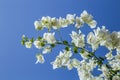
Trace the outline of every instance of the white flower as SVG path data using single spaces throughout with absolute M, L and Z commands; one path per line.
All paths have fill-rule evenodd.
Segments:
M 120 61 L 120 54 L 116 54 L 118 55 L 115 55 L 115 59 L 119 61 Z
M 55 69 L 61 67 L 61 65 L 62 63 L 60 58 L 56 58 L 54 62 L 51 62 L 52 66 L 53 64 L 53 69 Z
M 51 25 L 53 29 L 58 29 L 62 26 L 59 26 L 59 22 L 58 19 L 54 18 L 51 18 Z
M 120 31 L 116 33 L 118 33 L 118 38 L 120 38 Z
M 120 77 L 116 75 L 112 77 L 112 80 L 120 80 Z
M 34 44 L 36 48 L 41 49 L 43 47 L 42 44 L 43 42 L 39 40 L 35 40 L 33 44 Z
M 111 51 L 105 55 L 108 60 L 110 60 L 114 58 L 113 54 L 112 56 L 112 51 Z
M 71 15 L 73 14 L 67 14 L 66 18 L 69 22 L 69 24 L 74 24 L 75 18 L 74 19 L 75 15 L 76 14 Z
M 41 21 L 35 21 L 34 24 L 36 30 L 41 30 L 43 27 L 41 23 L 39 22 Z
M 94 51 L 98 48 L 99 44 L 99 42 L 96 38 L 96 36 L 92 33 L 94 32 L 90 32 L 87 36 L 87 43 L 91 45 L 93 51 Z
M 92 17 L 93 19 L 92 15 L 89 15 L 85 9 L 81 14 L 81 18 L 85 21 L 83 22 L 88 22 L 92 21 Z
M 59 17 L 58 21 L 58 25 L 60 26 L 57 27 L 63 27 L 61 28 L 67 27 L 69 23 L 65 18 Z
M 94 19 L 93 21 L 93 16 L 87 13 L 87 11 L 83 11 L 83 13 L 81 13 L 81 17 L 85 23 L 87 23 L 91 28 L 95 28 L 97 24 L 97 23 Z
M 94 20 L 92 20 L 92 21 L 87 24 L 92 28 L 95 28 L 97 24 L 98 23 Z
M 75 27 L 78 28 L 82 27 L 84 23 L 82 19 L 80 17 L 76 17 L 76 22 Z
M 73 68 L 73 66 L 70 62 L 67 66 L 68 70 L 72 70 Z
M 43 35 L 43 39 L 44 39 L 50 44 L 54 44 L 56 42 L 55 37 L 54 38 L 55 33 L 44 33 Z
M 31 41 L 27 41 L 26 43 L 25 41 L 25 47 L 27 48 L 31 48 L 32 46 L 32 42 Z
M 41 23 L 43 26 L 44 27 L 49 28 L 47 29 L 51 29 L 51 17 L 47 16 L 46 17 L 42 17 L 41 22 Z
M 74 68 L 78 68 L 80 65 L 80 61 L 77 59 L 75 58 L 71 60 L 71 63 Z
M 65 49 L 62 53 L 61 50 L 59 54 L 56 58 L 55 61 L 51 62 L 52 66 L 53 64 L 53 69 L 54 69 L 64 66 L 68 66 L 70 62 L 70 58 L 72 55 L 71 51 L 66 51 Z
M 104 63 L 101 68 L 101 72 L 102 71 L 104 76 L 107 77 L 109 76 L 109 70 Z M 99 70 L 100 70 L 100 69 L 99 68 Z
M 44 48 L 42 53 L 45 54 L 51 52 L 51 46 L 48 46 L 44 47 Z
M 95 34 L 94 36 L 93 32 L 90 32 L 87 36 L 87 43 L 92 44 L 94 44 L 96 40 L 95 39 Z
M 70 35 L 72 39 L 72 42 L 76 45 L 74 46 L 80 47 L 84 47 L 85 45 L 85 40 L 84 39 L 85 35 L 80 33 L 78 34 L 74 31 L 73 30 L 71 35 L 70 33 Z
M 37 60 L 35 64 L 40 63 L 44 63 L 45 62 L 44 57 L 42 54 L 37 54 L 36 56 Z

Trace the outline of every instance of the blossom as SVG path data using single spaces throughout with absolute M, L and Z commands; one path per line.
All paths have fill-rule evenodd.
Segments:
M 111 51 L 105 55 L 108 60 L 114 59 L 112 58 L 115 56 L 113 56 Z
M 54 38 L 55 33 L 44 33 L 43 36 L 44 41 L 45 40 L 50 44 L 54 44 L 56 42 L 55 37 Z
M 44 27 L 49 28 L 47 29 L 51 29 L 51 17 L 47 16 L 46 17 L 42 17 L 41 22 L 41 23 L 43 26 Z
M 97 24 L 98 23 L 94 20 L 90 21 L 88 24 L 91 28 L 95 28 Z
M 51 18 L 51 25 L 53 29 L 59 29 L 60 28 L 58 18 L 57 20 L 54 16 L 54 18 Z
M 90 32 L 87 36 L 87 43 L 92 44 L 94 44 L 95 40 L 96 42 L 95 36 L 93 32 Z
M 73 30 L 71 35 L 70 33 L 70 35 L 72 39 L 73 44 L 74 43 L 76 47 L 84 47 L 85 45 L 85 40 L 84 39 L 85 35 L 83 33 L 82 35 L 80 31 L 79 34 L 74 31 Z
M 112 77 L 112 80 L 120 80 L 120 77 L 116 75 Z
M 65 18 L 59 17 L 58 22 L 59 27 L 63 28 L 68 26 L 69 23 Z
M 45 62 L 44 57 L 42 54 L 37 54 L 36 56 L 37 60 L 35 64 L 40 63 L 44 63 Z
M 36 30 L 42 30 L 43 27 L 41 23 L 39 22 L 41 21 L 35 21 L 34 24 Z
M 78 59 L 74 58 L 72 60 L 71 58 L 71 63 L 70 63 L 74 68 L 78 68 L 80 65 L 80 61 Z
M 26 43 L 25 41 L 25 47 L 27 48 L 31 48 L 32 46 L 32 42 L 31 41 L 27 41 Z
M 75 27 L 78 28 L 82 27 L 84 23 L 82 19 L 80 17 L 76 17 L 76 22 Z
M 93 21 L 93 16 L 89 14 L 88 14 L 86 10 L 85 10 L 81 13 L 81 17 L 84 22 L 88 24 L 91 28 L 95 28 L 97 24 L 97 23 L 94 19 Z
M 67 14 L 66 19 L 68 20 L 69 24 L 74 24 L 75 18 L 74 19 L 75 15 L 76 14 L 71 15 L 73 14 Z
M 33 44 L 34 44 L 36 48 L 41 49 L 42 48 L 44 43 L 43 42 L 39 40 L 35 40 Z
M 103 75 L 108 78 L 109 74 L 109 70 L 104 63 L 101 68 L 101 69 L 98 70 L 102 71 Z
M 44 47 L 44 48 L 42 53 L 45 54 L 51 52 L 51 46 L 48 46 Z
M 53 65 L 53 69 L 59 68 L 60 67 L 69 65 L 70 61 L 70 58 L 72 55 L 71 51 L 67 51 L 65 49 L 62 53 L 61 50 L 59 54 L 54 61 L 50 63 Z

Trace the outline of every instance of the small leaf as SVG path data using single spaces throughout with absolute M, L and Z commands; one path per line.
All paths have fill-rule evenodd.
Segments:
M 84 49 L 80 49 L 82 50 L 79 52 L 83 54 L 85 50 Z
M 44 47 L 45 45 L 45 43 L 43 42 L 41 42 L 41 46 Z
M 32 38 L 29 40 L 33 43 L 34 42 L 34 38 Z
M 68 45 L 68 42 L 67 41 L 63 41 L 64 46 L 65 45 Z
M 23 39 L 21 42 L 22 45 L 25 45 L 25 41 Z
M 43 38 L 39 36 L 37 39 L 40 40 Z
M 78 53 L 78 47 L 74 47 L 74 53 Z
M 68 51 L 69 51 L 69 47 L 65 47 L 65 50 Z
M 55 46 L 55 44 L 51 44 L 51 47 L 54 48 Z

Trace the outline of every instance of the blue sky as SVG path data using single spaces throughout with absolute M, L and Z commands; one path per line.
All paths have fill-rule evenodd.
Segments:
M 20 42 L 22 34 L 28 35 L 28 37 L 37 36 L 43 32 L 39 32 L 35 31 L 34 26 L 33 24 L 35 20 L 37 20 L 43 16 L 48 16 L 57 17 L 61 16 L 64 17 L 69 13 L 74 14 L 74 13 L 78 15 L 84 10 L 86 10 L 93 15 L 95 20 L 97 20 L 98 24 L 98 26 L 100 26 L 104 25 L 111 31 L 115 30 L 118 31 L 120 30 L 120 0 L 0 0 L 0 80 L 79 80 L 76 70 L 69 71 L 65 69 L 62 69 L 52 70 L 52 66 L 48 63 L 56 58 L 55 57 L 56 54 L 57 56 L 58 49 L 55 49 L 54 53 L 57 53 L 54 55 L 50 54 L 51 55 L 46 55 L 45 58 L 47 59 L 46 63 L 42 65 L 40 64 L 35 65 L 35 61 L 36 61 L 35 55 L 38 51 L 34 48 L 30 49 L 26 49 L 25 47 L 21 46 Z

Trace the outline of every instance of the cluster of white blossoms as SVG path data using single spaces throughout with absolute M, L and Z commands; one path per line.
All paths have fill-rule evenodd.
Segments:
M 101 27 L 96 27 L 97 23 L 93 18 L 93 16 L 85 11 L 84 11 L 79 15 L 81 16 L 77 16 L 74 14 L 67 14 L 66 18 L 59 17 L 59 18 L 54 17 L 52 18 L 48 16 L 44 17 L 43 17 L 39 20 L 34 22 L 35 28 L 37 30 L 44 30 L 44 28 L 48 28 L 48 32 L 43 33 L 43 37 L 39 36 L 35 39 L 33 38 L 30 39 L 24 35 L 23 34 L 21 43 L 27 48 L 32 48 L 32 46 L 33 46 L 40 51 L 36 56 L 37 59 L 36 64 L 41 63 L 43 64 L 45 61 L 44 57 L 46 53 L 51 53 L 53 49 L 54 48 L 59 45 L 62 45 L 64 49 L 62 49 L 64 50 L 59 52 L 58 56 L 56 56 L 55 60 L 50 63 L 53 65 L 53 69 L 62 68 L 68 68 L 66 69 L 71 70 L 74 68 L 77 70 L 78 74 L 80 80 L 120 80 L 120 32 L 115 31 L 111 32 L 103 26 Z M 59 37 L 63 38 L 60 40 L 55 37 L 56 34 L 58 34 L 54 32 L 55 30 L 58 31 L 57 29 L 68 27 L 69 25 L 73 25 L 75 26 L 74 28 L 78 30 L 76 31 L 70 31 L 72 32 L 68 35 L 70 36 L 72 40 L 68 42 L 68 41 L 63 39 L 65 38 L 61 36 L 59 31 L 58 33 Z M 84 25 L 85 24 L 87 24 L 93 30 L 87 34 L 84 34 L 81 29 Z M 108 49 L 108 52 L 104 52 L 104 50 L 103 49 L 103 53 L 107 53 L 103 56 L 100 56 L 98 55 L 102 53 L 97 53 L 97 50 L 102 46 L 104 46 L 104 48 Z M 77 55 L 80 57 L 79 59 L 72 55 Z M 100 72 L 99 74 L 94 73 L 97 71 L 101 71 Z M 79 33 L 78 31 L 79 29 Z
M 56 29 L 63 28 L 67 27 L 72 24 L 75 24 L 75 27 L 78 28 L 82 27 L 85 23 L 89 25 L 91 28 L 95 28 L 97 23 L 95 20 L 94 21 L 92 15 L 88 14 L 87 11 L 83 11 L 83 13 L 79 16 L 74 15 L 76 14 L 71 15 L 73 14 L 68 14 L 67 13 L 66 18 L 61 18 L 63 17 L 56 18 L 54 17 L 52 18 L 48 16 L 44 17 L 42 17 L 39 21 L 35 21 L 34 23 L 36 31 L 37 30 L 43 30 L 41 29 L 46 28 L 50 30 L 51 29 Z

